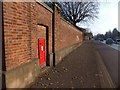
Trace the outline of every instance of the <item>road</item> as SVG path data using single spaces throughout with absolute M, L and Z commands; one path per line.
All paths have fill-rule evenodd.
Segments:
M 119 86 L 118 81 L 118 56 L 120 55 L 120 51 L 117 50 L 105 44 L 98 41 L 94 41 L 95 44 L 97 49 L 98 49 L 98 50 L 100 54 L 107 69 L 109 74 L 110 74 L 111 77 L 113 81 L 117 87 Z
M 116 44 L 111 44 L 113 45 L 107 45 L 109 46 L 119 51 L 120 51 L 120 45 Z M 105 44 L 105 41 L 103 41 L 101 42 Z

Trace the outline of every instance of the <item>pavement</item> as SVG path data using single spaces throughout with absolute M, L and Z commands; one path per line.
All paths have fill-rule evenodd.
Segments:
M 64 58 L 63 58 L 61 62 L 56 65 L 56 66 L 51 68 L 43 74 L 36 78 L 35 82 L 30 85 L 30 88 L 73 88 L 101 88 L 100 76 L 101 76 L 98 69 L 98 63 L 97 59 L 96 50 L 94 43 L 91 41 L 86 41 L 79 47 L 72 52 Z

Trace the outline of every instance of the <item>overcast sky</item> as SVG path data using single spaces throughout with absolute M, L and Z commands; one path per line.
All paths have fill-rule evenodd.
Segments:
M 113 28 L 117 28 L 118 30 L 118 1 L 120 1 L 120 0 L 101 0 L 103 1 L 99 2 L 100 4 L 98 18 L 100 19 L 95 19 L 95 21 L 91 24 L 90 25 L 84 24 L 85 25 L 77 24 L 80 26 L 86 28 L 90 28 L 94 35 L 99 34 L 97 33 L 102 33 L 103 35 L 106 31 L 113 30 Z

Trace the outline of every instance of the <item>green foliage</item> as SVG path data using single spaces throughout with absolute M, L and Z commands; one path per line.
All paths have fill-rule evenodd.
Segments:
M 113 40 L 120 39 L 120 32 L 116 29 L 118 28 L 114 28 L 112 32 L 110 31 L 106 32 L 104 36 L 104 34 L 97 34 L 97 36 L 95 36 L 95 39 L 99 39 L 99 38 L 103 39 L 112 38 Z
M 112 38 L 112 33 L 113 32 L 110 31 L 106 32 L 105 37 L 105 39 L 110 38 Z
M 52 10 L 53 8 L 53 3 L 51 2 L 43 2 L 50 7 Z

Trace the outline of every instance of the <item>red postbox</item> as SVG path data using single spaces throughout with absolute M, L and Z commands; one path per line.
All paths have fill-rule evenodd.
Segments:
M 41 64 L 45 64 L 46 60 L 46 53 L 45 40 L 44 38 L 39 38 L 38 41 L 38 52 L 39 56 L 38 54 L 39 58 L 39 63 Z

